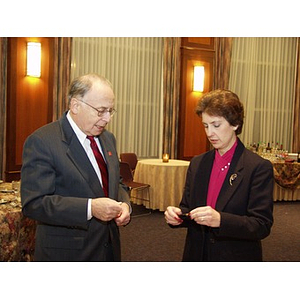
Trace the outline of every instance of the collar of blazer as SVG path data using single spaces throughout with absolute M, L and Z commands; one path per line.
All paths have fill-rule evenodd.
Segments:
M 218 211 L 222 211 L 226 205 L 230 200 L 233 194 L 236 190 L 242 181 L 243 177 L 242 169 L 244 168 L 243 157 L 242 155 L 244 152 L 245 147 L 244 146 L 238 138 L 238 144 L 235 152 L 232 159 L 230 166 L 223 184 L 217 201 L 216 208 Z

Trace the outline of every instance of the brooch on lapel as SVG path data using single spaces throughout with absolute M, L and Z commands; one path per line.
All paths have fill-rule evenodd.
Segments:
M 112 156 L 112 152 L 110 151 L 108 151 L 108 155 L 111 156 Z
M 235 173 L 231 175 L 229 181 L 229 183 L 232 187 L 232 183 L 237 177 L 237 173 L 236 175 Z

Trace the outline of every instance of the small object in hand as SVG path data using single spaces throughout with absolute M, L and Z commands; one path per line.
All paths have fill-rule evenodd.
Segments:
M 183 220 L 190 220 L 190 214 L 189 213 L 185 213 L 180 215 L 179 214 L 179 218 Z

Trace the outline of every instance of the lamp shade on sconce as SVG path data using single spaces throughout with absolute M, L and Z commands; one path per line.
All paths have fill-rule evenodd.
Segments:
M 33 42 L 28 42 L 27 45 L 27 65 L 26 74 L 27 76 L 36 77 L 40 77 L 41 75 L 41 43 Z
M 203 92 L 204 88 L 204 66 L 194 66 L 194 70 L 193 87 L 193 91 L 196 92 Z

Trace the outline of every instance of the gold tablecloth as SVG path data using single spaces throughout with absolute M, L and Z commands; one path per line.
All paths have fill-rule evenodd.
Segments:
M 11 184 L 7 183 L 0 184 L 0 190 L 5 190 L 5 192 L 0 192 L 0 261 L 32 261 L 33 259 L 35 240 L 35 234 L 36 222 L 23 216 L 21 209 L 21 202 L 19 198 L 13 197 L 13 193 L 6 192 L 11 189 Z
M 141 200 L 132 199 L 135 204 L 144 204 L 147 208 L 156 209 L 164 212 L 169 205 L 178 206 L 181 200 L 183 192 L 187 170 L 189 165 L 188 161 L 170 159 L 168 163 L 162 162 L 162 159 L 147 159 L 145 160 L 139 160 L 135 170 L 134 177 L 134 181 L 150 184 L 150 204 Z

